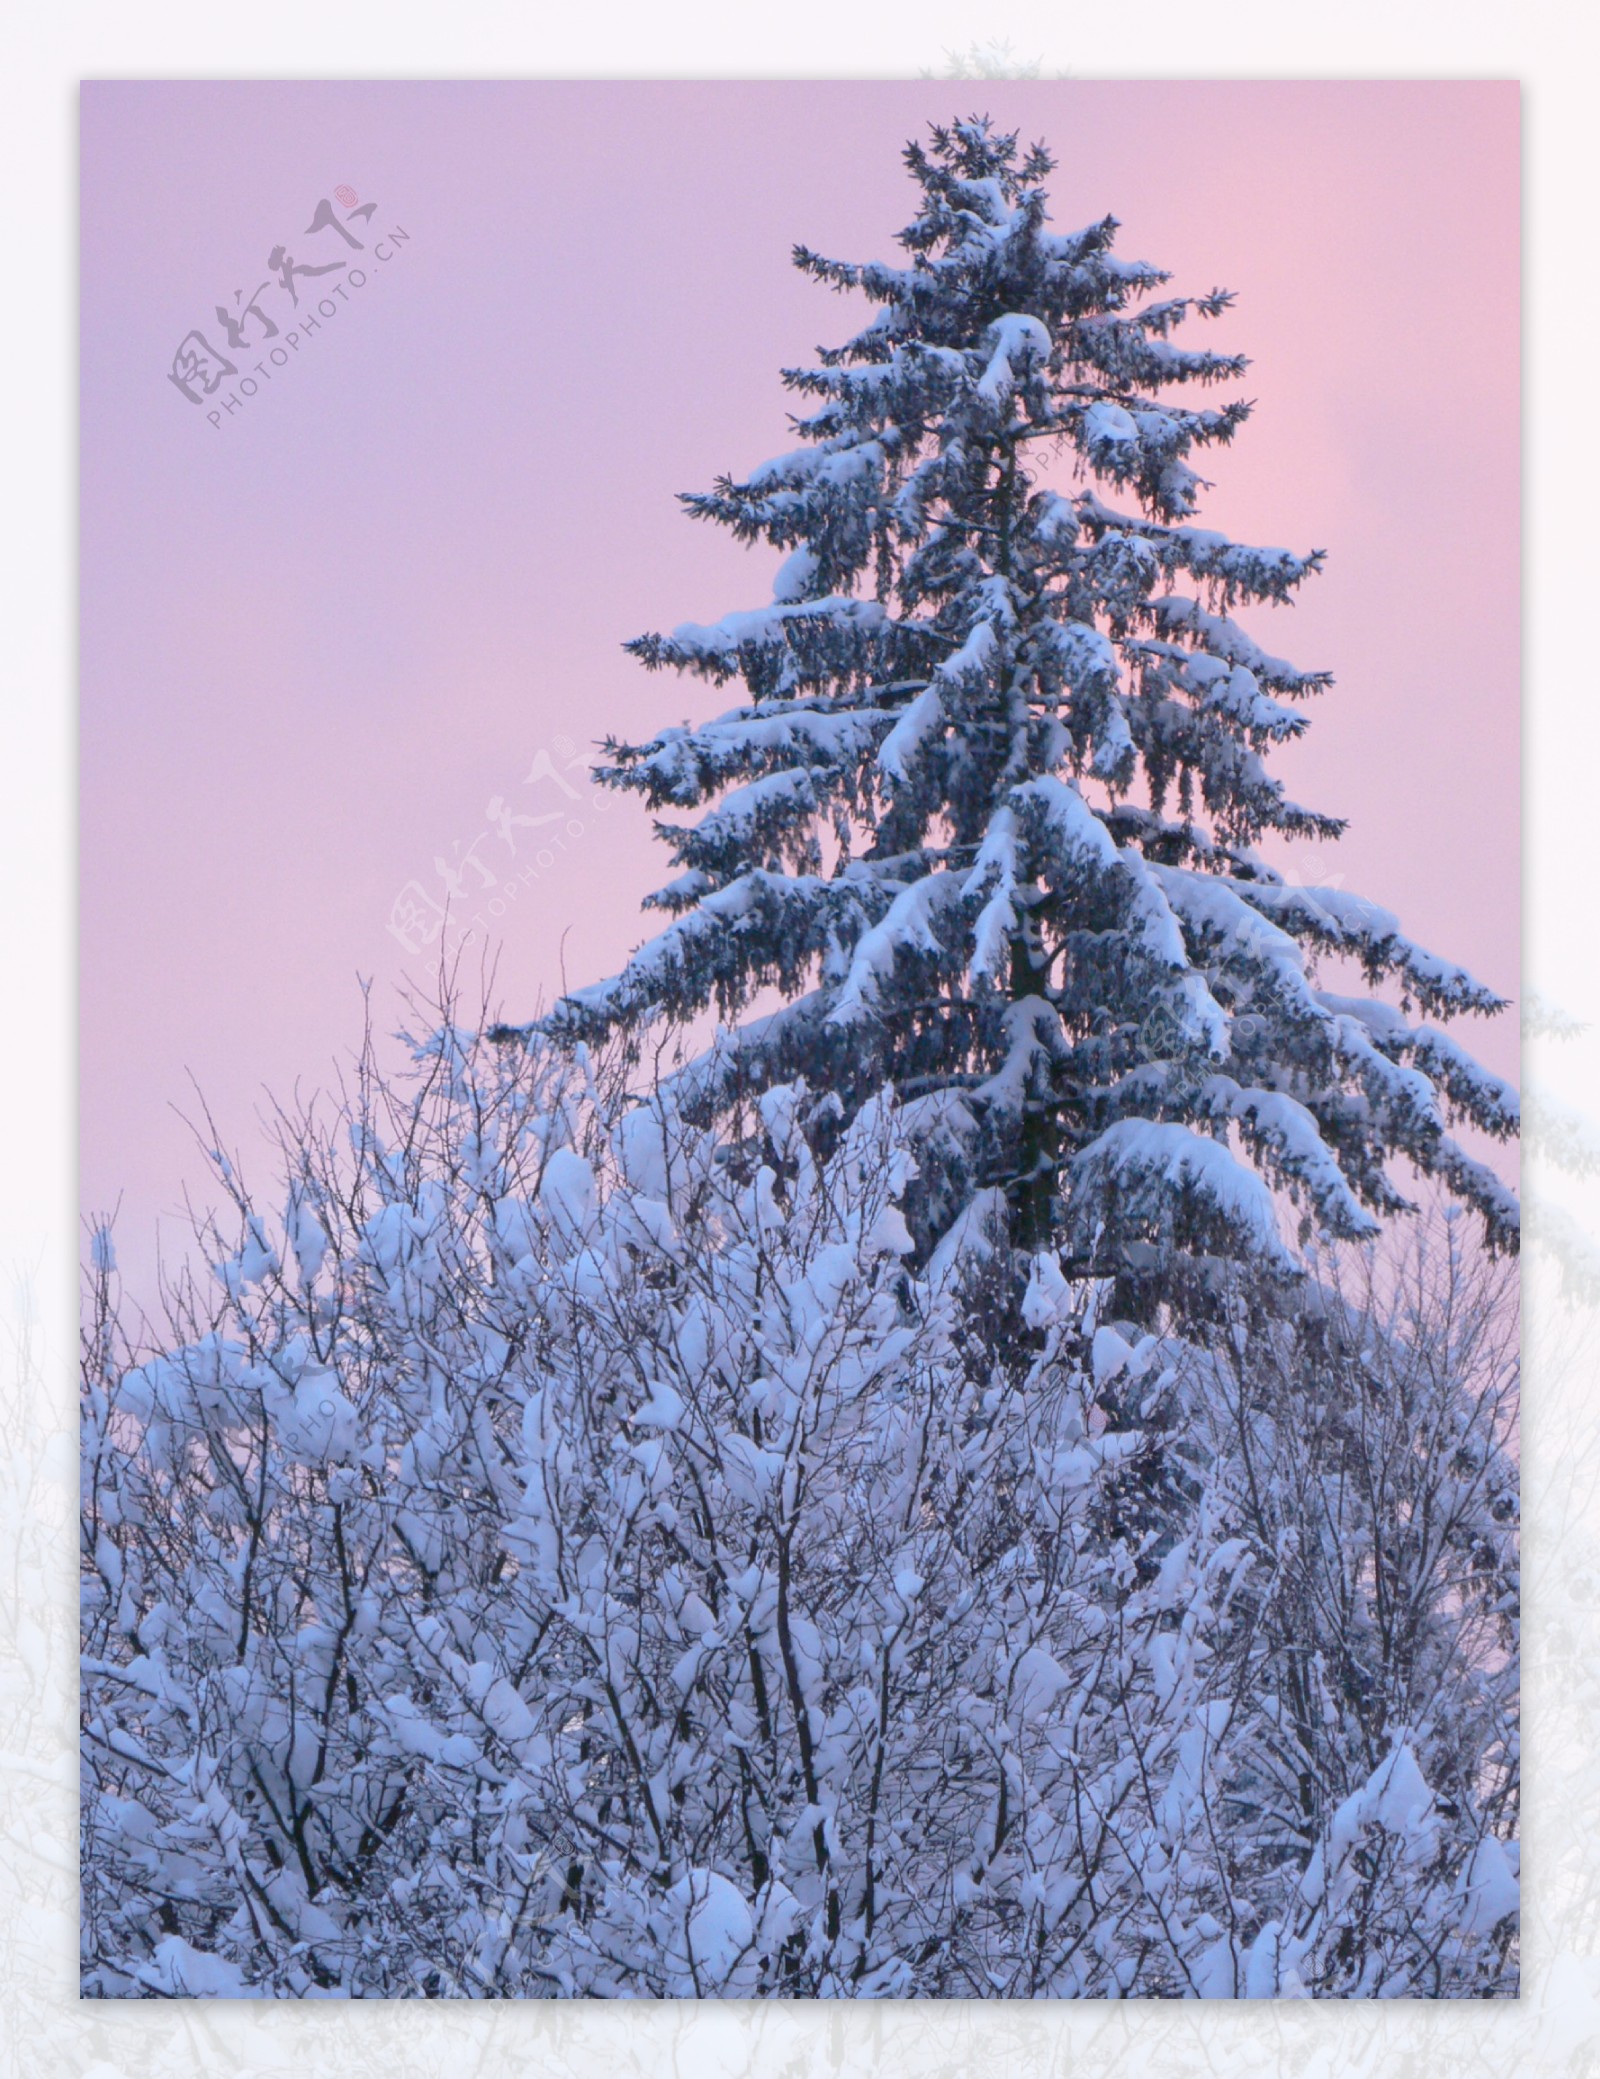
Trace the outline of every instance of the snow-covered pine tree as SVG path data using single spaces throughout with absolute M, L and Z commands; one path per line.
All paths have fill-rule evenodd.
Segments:
M 646 665 L 743 685 L 745 702 L 713 721 L 606 748 L 600 779 L 698 820 L 656 825 L 682 871 L 648 901 L 676 918 L 613 979 L 564 997 L 541 1027 L 571 1041 L 715 1009 L 731 1024 L 674 1085 L 686 1117 L 713 1117 L 741 1095 L 804 1077 L 821 1126 L 892 1090 L 920 1149 L 917 1240 L 927 1248 L 964 1216 L 991 1223 L 1009 1201 L 1012 1239 L 1100 1273 L 1186 1249 L 1286 1263 L 1270 1184 L 1324 1234 L 1360 1238 L 1408 1203 L 1385 1162 L 1399 1155 L 1479 1209 L 1495 1246 L 1516 1245 L 1516 1199 L 1448 1131 L 1461 1117 L 1497 1136 L 1516 1131 L 1517 1098 L 1425 1018 L 1501 1008 L 1490 989 L 1409 941 L 1390 912 L 1343 892 L 1290 886 L 1254 849 L 1263 832 L 1326 838 L 1343 826 L 1290 800 L 1262 758 L 1307 725 L 1298 704 L 1330 681 L 1265 653 L 1231 617 L 1237 605 L 1288 600 L 1322 556 L 1245 546 L 1191 524 L 1203 484 L 1192 458 L 1233 438 L 1251 407 L 1174 401 L 1241 374 L 1245 358 L 1179 346 L 1182 325 L 1223 312 L 1231 294 L 1156 298 L 1168 275 L 1114 253 L 1115 218 L 1063 235 L 1048 228 L 1044 182 L 1054 161 L 975 117 L 904 151 L 920 195 L 901 265 L 839 263 L 798 247 L 803 271 L 878 306 L 869 324 L 783 380 L 816 406 L 794 422 L 802 446 L 685 502 L 692 513 L 786 552 L 770 605 L 628 644 Z M 1353 955 L 1371 983 L 1397 982 L 1402 1007 L 1319 988 L 1313 959 Z M 736 1022 L 772 984 L 787 999 L 775 1013 Z

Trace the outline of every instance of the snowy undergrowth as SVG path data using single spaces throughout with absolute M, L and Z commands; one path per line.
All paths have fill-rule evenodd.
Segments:
M 583 1056 L 476 1047 L 446 1027 L 401 1085 L 366 1076 L 336 1116 L 286 1131 L 280 1209 L 269 1214 L 224 1163 L 233 1224 L 210 1230 L 211 1282 L 174 1295 L 170 1333 L 133 1348 L 120 1329 L 111 1244 L 95 1248 L 84 1391 L 83 1988 L 105 1995 L 1195 1996 L 1504 1994 L 1515 1990 L 1514 1474 L 1503 1313 L 1456 1263 L 1385 1318 L 1345 1301 L 1296 1326 L 1238 1303 L 1188 1342 L 1095 1320 L 1107 1287 L 1069 1280 L 1049 1254 L 1018 1273 L 998 1193 L 922 1262 L 900 1210 L 915 1164 L 891 1103 L 863 1107 L 824 1158 L 798 1088 L 765 1095 L 755 1144 L 688 1128 L 662 1101 L 629 1101 Z

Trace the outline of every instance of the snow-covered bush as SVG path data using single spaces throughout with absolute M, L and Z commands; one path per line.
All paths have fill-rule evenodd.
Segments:
M 1384 1250 L 1336 1255 L 1290 1319 L 1276 1319 L 1237 1292 L 1230 1331 L 1211 1340 L 1192 1407 L 1213 1484 L 1235 1526 L 1265 1562 L 1237 1603 L 1236 1680 L 1250 1683 L 1260 1703 L 1227 1826 L 1257 1909 L 1277 1917 L 1300 1972 L 1319 1992 L 1432 1997 L 1514 1990 L 1520 1781 L 1519 1320 L 1516 1272 L 1474 1244 L 1457 1209 L 1435 1202 L 1423 1226 L 1394 1235 Z
M 212 1278 L 176 1291 L 168 1333 L 124 1333 L 109 1242 L 94 1249 L 84 1388 L 83 1987 L 97 1994 L 1103 1996 L 1510 1992 L 1515 1687 L 1504 1656 L 1503 1410 L 1438 1343 L 1437 1310 L 1364 1328 L 1359 1306 L 1324 1312 L 1353 1345 L 1313 1350 L 1282 1320 L 1206 1347 L 1096 1319 L 1108 1287 L 1069 1279 L 1048 1253 L 1019 1276 L 1001 1191 L 979 1198 L 926 1261 L 913 1253 L 902 1205 L 917 1181 L 905 1127 L 886 1098 L 825 1137 L 800 1086 L 772 1088 L 728 1136 L 690 1127 L 658 1097 L 630 1098 L 589 1056 L 476 1046 L 446 1024 L 399 1084 L 366 1069 L 332 1116 L 285 1121 L 282 1189 L 270 1215 L 220 1157 L 234 1224 L 207 1231 Z

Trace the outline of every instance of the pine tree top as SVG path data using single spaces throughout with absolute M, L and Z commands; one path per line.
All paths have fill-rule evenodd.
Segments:
M 1410 1018 L 1501 1009 L 1493 991 L 1409 941 L 1390 912 L 1341 892 L 1290 887 L 1255 849 L 1264 833 L 1331 838 L 1343 823 L 1291 800 L 1266 765 L 1272 746 L 1305 730 L 1304 702 L 1331 682 L 1265 651 L 1234 618 L 1237 608 L 1289 601 L 1323 553 L 1247 546 L 1197 524 L 1201 452 L 1229 443 L 1250 414 L 1248 401 L 1187 401 L 1244 373 L 1245 357 L 1180 345 L 1185 327 L 1228 310 L 1230 292 L 1158 297 L 1169 275 L 1116 253 L 1114 217 L 1065 234 L 1049 228 L 1046 151 L 973 116 L 904 150 L 920 198 L 897 264 L 839 262 L 796 247 L 802 271 L 875 307 L 866 325 L 783 380 L 807 405 L 791 422 L 800 445 L 683 501 L 690 513 L 785 552 L 769 604 L 628 643 L 644 664 L 742 687 L 743 702 L 712 721 L 606 747 L 598 778 L 693 819 L 656 824 L 680 871 L 648 901 L 674 918 L 614 979 L 564 997 L 543 1028 L 576 1039 L 715 1008 L 734 1021 L 774 983 L 785 1007 L 726 1032 L 675 1086 L 684 1106 L 709 1113 L 756 1088 L 804 1080 L 821 1128 L 887 1090 L 912 1113 L 924 1155 L 917 1230 L 923 1247 L 1006 1210 L 1013 1239 L 1103 1270 L 1162 1263 L 1175 1247 L 1290 1262 L 1269 1184 L 1300 1204 L 1304 1229 L 1360 1237 L 1409 1203 L 1385 1164 L 1396 1154 L 1478 1206 L 1496 1243 L 1515 1245 L 1516 1201 L 1446 1130 L 1459 1117 L 1495 1135 L 1516 1131 L 1516 1096 L 1440 1031 Z M 1395 984 L 1402 1007 L 1319 988 L 1316 954 L 1353 957 L 1372 984 Z

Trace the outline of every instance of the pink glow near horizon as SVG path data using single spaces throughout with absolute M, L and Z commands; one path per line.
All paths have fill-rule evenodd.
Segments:
M 360 1035 L 359 975 L 373 977 L 376 1024 L 391 1026 L 395 984 L 433 973 L 434 951 L 409 959 L 388 929 L 395 895 L 486 831 L 493 797 L 524 814 L 555 806 L 554 784 L 525 782 L 535 759 L 726 706 L 715 690 L 645 673 L 619 647 L 633 634 L 762 602 L 776 559 L 682 518 L 673 496 L 792 446 L 777 369 L 842 336 L 851 314 L 787 264 L 796 240 L 847 258 L 889 257 L 912 200 L 898 150 L 929 123 L 980 108 L 1053 149 L 1052 214 L 1064 228 L 1116 213 L 1121 251 L 1172 269 L 1174 294 L 1232 286 L 1239 303 L 1207 336 L 1251 354 L 1252 423 L 1206 464 L 1218 481 L 1200 518 L 1257 543 L 1330 552 L 1295 609 L 1245 617 L 1262 644 L 1337 678 L 1279 768 L 1298 797 L 1352 820 L 1338 846 L 1300 849 L 1295 869 L 1382 900 L 1424 941 L 1514 995 L 1519 967 L 1518 91 L 1505 83 L 927 83 L 109 84 L 83 90 L 82 1163 L 85 1209 L 122 1202 L 118 1247 L 138 1276 L 156 1226 L 203 1171 L 176 1113 L 200 1086 L 227 1143 L 252 1153 L 261 1091 L 325 1085 Z M 339 183 L 412 237 L 220 431 L 164 380 L 180 338 L 263 277 L 269 247 L 320 257 L 302 227 Z M 509 1016 L 615 967 L 647 929 L 637 903 L 667 872 L 643 810 L 618 798 L 506 913 L 497 994 Z M 1500 1073 L 1517 1072 L 1511 1015 L 1460 1033 Z

